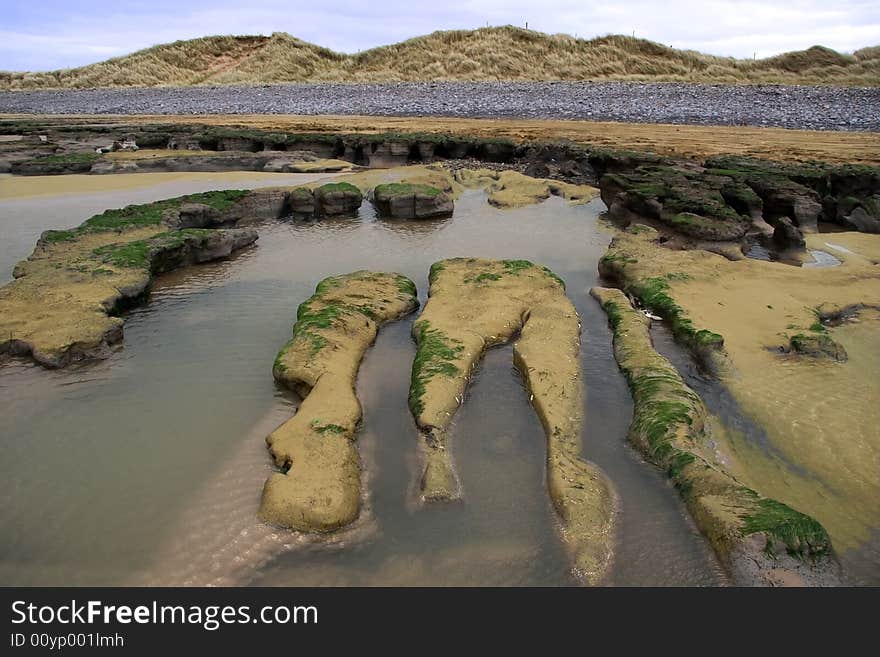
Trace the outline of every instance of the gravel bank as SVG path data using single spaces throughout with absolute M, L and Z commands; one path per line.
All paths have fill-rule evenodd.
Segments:
M 143 88 L 0 92 L 0 113 L 199 114 L 285 114 L 318 115 L 437 116 L 483 118 L 577 119 L 708 125 L 744 125 L 825 130 L 880 131 L 880 88 L 703 85 L 667 83 L 663 84 L 611 82 L 591 83 L 538 82 L 534 83 L 400 83 L 378 84 L 295 84 L 236 87 Z

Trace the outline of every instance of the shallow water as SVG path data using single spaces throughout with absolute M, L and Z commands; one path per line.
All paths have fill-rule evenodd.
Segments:
M 715 416 L 728 443 L 723 446 L 728 456 L 745 450 L 751 458 L 748 464 L 754 471 L 750 475 L 758 477 L 754 483 L 761 483 L 761 469 L 768 469 L 774 478 L 801 482 L 800 495 L 804 485 L 818 487 L 824 497 L 834 498 L 835 491 L 833 486 L 825 484 L 819 476 L 777 447 L 768 435 L 767 429 L 760 425 L 743 410 L 729 390 L 715 378 L 705 376 L 683 348 L 676 343 L 669 328 L 661 322 L 653 322 L 651 329 L 652 340 L 656 350 L 670 360 L 690 387 L 700 395 L 710 413 Z M 867 535 L 854 547 L 836 545 L 836 552 L 844 571 L 845 582 L 850 585 L 880 586 L 880 528 L 868 530 Z M 845 336 L 850 347 L 860 338 L 863 344 L 857 355 L 863 365 L 873 369 L 874 376 L 880 376 L 874 343 L 866 343 L 857 324 L 846 324 L 836 337 Z M 845 499 L 832 499 L 833 512 L 841 516 L 853 507 L 853 502 Z M 861 449 L 865 459 L 871 458 L 872 449 Z M 842 390 L 838 396 L 853 396 L 850 390 Z M 834 387 L 829 385 L 828 395 L 832 396 Z M 850 434 L 849 439 L 858 441 L 858 437 Z M 839 405 L 842 401 L 838 399 L 833 402 Z
M 615 484 L 622 504 L 612 585 L 711 585 L 725 582 L 715 560 L 663 476 L 628 447 L 625 436 L 631 413 L 631 400 L 613 357 L 605 315 L 587 292 L 597 282 L 596 265 L 612 236 L 599 219 L 602 203 L 571 207 L 556 197 L 536 206 L 502 212 L 488 205 L 483 192 L 465 192 L 452 219 L 417 223 L 378 221 L 365 203 L 358 218 L 311 223 L 284 221 L 261 225 L 258 245 L 229 260 L 179 271 L 159 278 L 149 303 L 128 315 L 124 346 L 108 361 L 56 373 L 16 360 L 0 368 L 0 474 L 5 482 L 0 514 L 0 583 L 7 584 L 427 584 L 575 585 L 544 484 L 544 436 L 512 364 L 510 346 L 489 351 L 455 420 L 452 445 L 463 483 L 464 502 L 423 508 L 415 502 L 417 431 L 405 403 L 414 346 L 409 334 L 414 316 L 384 328 L 363 364 L 357 384 L 365 415 L 358 442 L 365 467 L 366 506 L 362 519 L 326 543 L 259 524 L 255 517 L 262 484 L 272 467 L 263 437 L 293 413 L 298 399 L 274 386 L 270 368 L 277 350 L 289 336 L 297 305 L 308 297 L 321 277 L 366 268 L 399 271 L 414 279 L 424 302 L 429 265 L 440 258 L 459 256 L 526 258 L 548 266 L 562 277 L 583 319 L 582 356 L 587 393 L 584 456 L 601 466 Z M 5 215 L 2 228 L 35 235 L 45 228 L 76 225 L 85 215 L 45 225 L 51 203 L 44 197 Z M 77 207 L 79 214 L 142 200 L 130 193 L 89 194 Z M 2 273 L 31 250 L 32 240 L 0 259 Z M 181 185 L 167 196 L 206 189 Z
M 834 267 L 842 264 L 840 260 L 831 254 L 822 250 L 808 249 L 809 255 L 813 258 L 813 262 L 805 262 L 802 266 L 806 268 L 813 268 Z
M 821 250 L 807 249 L 806 254 L 813 260 L 804 262 L 797 258 L 793 257 L 791 253 L 782 253 L 760 244 L 753 244 L 744 254 L 749 258 L 765 261 L 769 261 L 807 268 L 818 268 L 839 266 L 842 261 L 829 253 Z M 826 243 L 829 247 L 847 252 L 847 249 L 832 244 Z
M 76 226 L 89 217 L 106 209 L 154 201 L 192 193 L 222 189 L 251 189 L 259 187 L 297 185 L 321 178 L 332 177 L 332 174 L 281 174 L 238 172 L 214 173 L 163 173 L 98 176 L 81 175 L 65 176 L 39 176 L 27 177 L 0 175 L 0 286 L 11 280 L 14 264 L 29 255 L 41 233 L 48 229 L 64 229 Z

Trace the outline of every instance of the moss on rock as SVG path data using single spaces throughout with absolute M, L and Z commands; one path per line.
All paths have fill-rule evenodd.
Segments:
M 0 351 L 31 356 L 39 363 L 49 367 L 62 367 L 76 360 L 106 357 L 112 344 L 122 340 L 123 319 L 117 316 L 121 311 L 146 298 L 153 275 L 183 266 L 229 256 L 233 252 L 255 242 L 258 234 L 252 229 L 165 231 L 157 234 L 154 225 L 147 224 L 118 232 L 113 230 L 78 230 L 65 232 L 65 239 L 42 239 L 31 257 L 16 267 L 15 280 L 0 289 L 0 334 L 5 336 L 0 343 Z
M 421 485 L 423 500 L 447 500 L 460 495 L 448 441 L 448 428 L 462 399 L 471 373 L 487 347 L 507 342 L 519 333 L 514 349 L 514 362 L 532 396 L 532 402 L 547 435 L 547 490 L 563 525 L 563 534 L 571 552 L 576 574 L 592 584 L 603 581 L 612 559 L 614 504 L 613 488 L 598 468 L 580 458 L 583 402 L 583 390 L 578 356 L 580 324 L 577 313 L 566 296 L 561 279 L 546 268 L 525 260 L 488 260 L 477 258 L 454 258 L 433 264 L 430 276 L 430 299 L 412 331 L 418 347 L 414 363 L 409 403 L 421 433 L 425 462 Z
M 631 306 L 625 294 L 618 289 L 594 288 L 590 292 L 600 303 L 607 314 L 614 333 L 614 354 L 626 377 L 634 399 L 634 415 L 628 436 L 650 462 L 664 470 L 679 491 L 702 533 L 708 538 L 721 562 L 738 585 L 773 585 L 779 580 L 804 584 L 833 584 L 839 582 L 839 568 L 827 533 L 817 521 L 778 501 L 766 498 L 739 483 L 717 460 L 708 433 L 707 412 L 699 396 L 686 385 L 673 365 L 653 349 L 646 318 Z M 779 577 L 782 571 L 791 577 Z
M 373 191 L 373 202 L 380 216 L 399 219 L 425 219 L 451 216 L 454 209 L 453 199 L 450 193 L 432 185 L 403 182 L 384 183 L 375 187 Z
M 299 306 L 291 338 L 279 352 L 273 365 L 273 376 L 280 383 L 305 397 L 296 414 L 266 438 L 269 449 L 280 472 L 271 474 L 264 487 L 259 515 L 266 522 L 304 531 L 320 532 L 334 530 L 357 519 L 361 504 L 360 462 L 355 444 L 357 426 L 362 416 L 354 386 L 361 359 L 383 323 L 401 318 L 418 307 L 415 284 L 400 274 L 359 271 L 324 279 L 316 287 L 315 294 Z

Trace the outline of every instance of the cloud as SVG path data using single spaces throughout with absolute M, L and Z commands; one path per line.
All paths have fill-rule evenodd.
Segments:
M 845 52 L 880 43 L 880 5 L 873 1 L 845 0 L 833 3 L 816 0 L 788 0 L 768 2 L 721 0 L 684 0 L 609 2 L 603 0 L 474 0 L 453 8 L 443 3 L 421 3 L 397 0 L 367 3 L 350 0 L 299 1 L 269 0 L 212 0 L 172 1 L 48 0 L 44 2 L 18 3 L 0 0 L 5 21 L 0 36 L 0 70 L 43 70 L 80 65 L 165 42 L 214 34 L 267 34 L 284 30 L 302 39 L 340 51 L 354 52 L 438 30 L 512 24 L 552 33 L 565 32 L 585 38 L 612 33 L 631 34 L 681 48 L 741 57 L 767 56 L 820 43 Z

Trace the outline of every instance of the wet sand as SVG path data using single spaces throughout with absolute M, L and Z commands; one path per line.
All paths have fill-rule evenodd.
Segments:
M 880 435 L 877 431 L 880 421 L 880 350 L 876 347 L 880 317 L 873 309 L 860 312 L 854 320 L 826 330 L 849 351 L 849 361 L 842 363 L 779 353 L 792 334 L 809 332 L 818 319 L 814 309 L 862 303 L 880 305 L 880 275 L 876 263 L 880 254 L 880 235 L 838 232 L 808 236 L 810 248 L 827 248 L 826 241 L 846 248 L 850 253 L 833 251 L 844 262 L 838 267 L 808 268 L 750 259 L 735 262 L 703 251 L 673 251 L 628 234 L 621 244 L 625 253 L 639 262 L 627 264 L 627 275 L 639 278 L 672 274 L 669 293 L 698 327 L 722 334 L 734 369 L 722 379 L 744 414 L 766 432 L 770 449 L 754 443 L 733 426 L 725 431 L 733 473 L 746 484 L 817 518 L 827 528 L 846 568 L 849 554 L 855 556 L 870 542 L 875 542 L 880 519 Z M 877 574 L 880 562 L 870 568 Z

